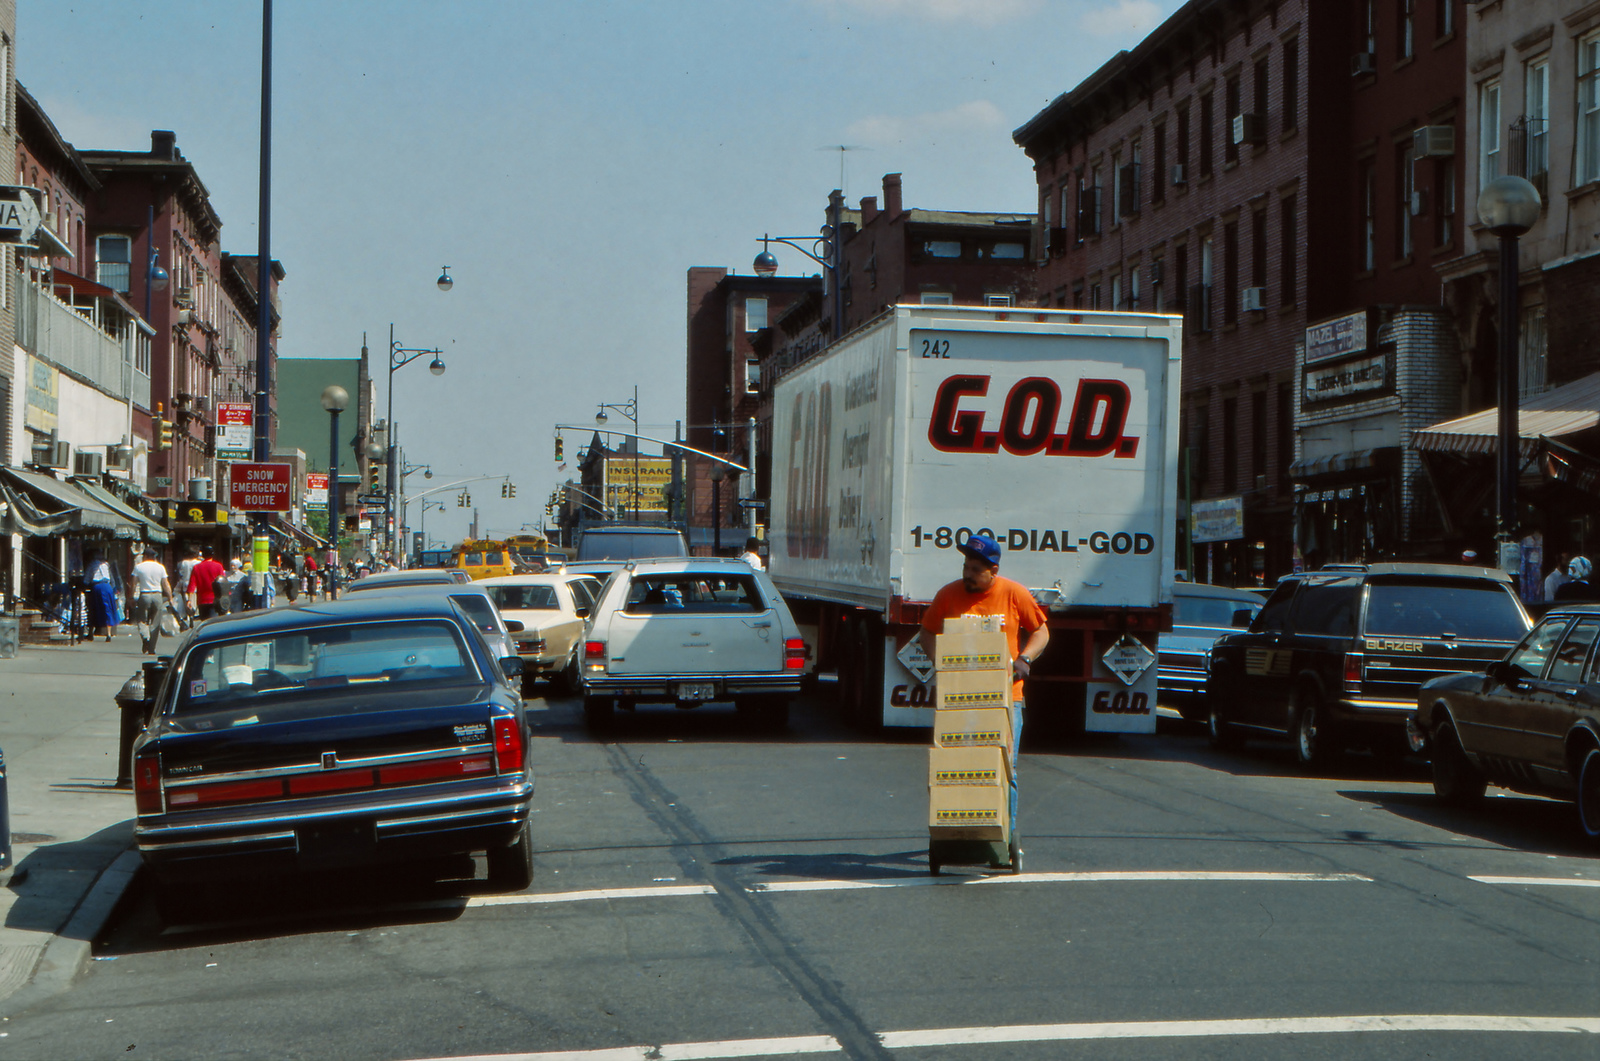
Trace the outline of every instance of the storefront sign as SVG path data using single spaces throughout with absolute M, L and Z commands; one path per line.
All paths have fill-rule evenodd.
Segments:
M 253 451 L 253 407 L 246 403 L 217 403 L 217 435 L 216 440 L 217 456 L 222 459 L 237 460 L 249 460 Z
M 258 511 L 288 511 L 292 506 L 291 488 L 292 478 L 292 465 L 285 463 L 234 463 L 230 470 L 230 501 L 233 508 L 241 512 Z
M 1365 392 L 1384 389 L 1388 384 L 1387 356 L 1381 354 L 1350 362 L 1314 369 L 1309 368 L 1304 371 L 1304 400 L 1309 403 L 1338 399 Z
M 36 359 L 29 358 L 27 383 L 25 395 L 24 426 L 44 435 L 58 429 L 59 423 L 59 374 L 57 370 Z
M 166 504 L 166 518 L 168 526 L 180 524 L 228 524 L 230 517 L 229 509 L 213 501 L 192 501 L 170 500 Z
M 326 510 L 328 504 L 329 482 L 329 475 L 325 473 L 307 473 L 303 499 L 304 507 L 309 510 Z
M 631 457 L 613 457 L 606 460 L 606 481 L 603 493 L 608 507 L 620 511 L 660 512 L 667 512 L 666 489 L 671 482 L 672 462 L 669 458 L 637 458 L 638 499 L 635 505 L 635 459 Z
M 1305 334 L 1305 351 L 1304 364 L 1309 365 L 1365 352 L 1368 348 L 1368 316 L 1365 310 L 1307 327 Z
M 1228 497 L 1194 502 L 1191 507 L 1192 519 L 1192 542 L 1203 543 L 1234 540 L 1242 540 L 1244 536 L 1244 518 L 1242 496 L 1237 495 Z

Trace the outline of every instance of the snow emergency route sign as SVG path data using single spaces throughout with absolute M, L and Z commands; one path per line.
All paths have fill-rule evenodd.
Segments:
M 1127 686 L 1132 686 L 1158 657 L 1144 644 L 1128 634 L 1124 634 L 1102 657 L 1106 667 Z
M 935 666 L 931 658 L 923 651 L 917 637 L 913 637 L 896 655 L 904 667 L 921 683 L 925 685 L 934 678 Z
M 230 491 L 231 507 L 237 511 L 288 511 L 291 507 L 292 464 L 284 463 L 233 463 L 231 467 Z

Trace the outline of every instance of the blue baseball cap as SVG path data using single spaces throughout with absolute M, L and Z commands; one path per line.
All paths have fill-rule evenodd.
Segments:
M 995 539 L 983 535 L 973 534 L 963 543 L 957 546 L 958 550 L 965 555 L 978 559 L 992 565 L 999 565 L 1001 554 L 1001 548 Z

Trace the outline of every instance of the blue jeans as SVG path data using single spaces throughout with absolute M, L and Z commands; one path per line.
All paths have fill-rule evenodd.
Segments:
M 1017 760 L 1023 723 L 1024 702 L 1020 699 L 1012 702 L 1010 714 L 1012 735 L 1013 739 L 1010 757 L 1011 776 L 1009 797 L 1010 827 L 1011 835 L 1015 838 L 1017 826 L 1018 795 L 1017 776 Z

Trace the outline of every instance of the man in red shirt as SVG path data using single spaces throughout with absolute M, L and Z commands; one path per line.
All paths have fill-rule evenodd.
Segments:
M 196 601 L 199 618 L 203 620 L 217 614 L 214 588 L 216 580 L 226 573 L 222 565 L 214 559 L 212 547 L 207 546 L 202 551 L 203 558 L 194 568 L 191 574 L 188 591 L 193 594 Z

